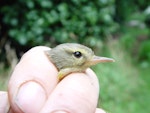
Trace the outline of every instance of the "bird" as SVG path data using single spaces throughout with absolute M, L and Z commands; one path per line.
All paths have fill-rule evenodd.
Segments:
M 88 68 L 99 63 L 104 62 L 114 62 L 115 60 L 111 58 L 104 57 L 98 56 L 95 55 L 91 48 L 88 47 L 77 43 L 65 43 L 58 45 L 50 50 L 46 51 L 45 52 L 48 57 L 53 64 L 55 65 L 58 70 L 58 79 L 59 81 L 63 79 L 66 76 L 71 73 L 78 72 L 83 72 Z

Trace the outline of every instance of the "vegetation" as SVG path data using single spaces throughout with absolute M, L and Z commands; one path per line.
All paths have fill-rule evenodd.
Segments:
M 125 112 L 134 113 L 141 113 L 150 111 L 150 109 L 148 106 L 150 103 L 149 92 L 150 84 L 149 86 L 150 81 L 149 72 L 149 67 L 145 68 L 141 67 L 138 63 L 136 67 L 133 61 L 132 57 L 130 57 L 129 53 L 124 51 L 124 50 L 121 46 L 118 41 L 111 40 L 107 45 L 112 57 L 116 59 L 116 63 L 106 64 L 102 64 L 95 67 L 94 69 L 98 76 L 100 83 L 101 89 L 99 102 L 99 106 L 103 108 L 107 111 L 111 113 L 115 112 L 116 113 L 127 113 Z
M 74 42 L 81 43 L 93 48 L 97 54 L 113 57 L 116 61 L 115 63 L 103 64 L 93 67 L 94 71 L 97 73 L 101 86 L 99 106 L 103 108 L 109 112 L 122 113 L 128 112 L 133 113 L 149 112 L 150 110 L 148 106 L 150 103 L 149 93 L 150 85 L 150 79 L 149 75 L 150 71 L 150 15 L 150 0 L 97 0 L 93 1 L 85 0 L 72 0 L 68 1 L 54 0 L 16 0 L 14 1 L 1 1 L 0 8 L 0 79 L 0 90 L 6 90 L 10 73 L 24 52 L 25 52 L 34 46 L 43 45 L 52 47 L 58 44 L 68 42 Z

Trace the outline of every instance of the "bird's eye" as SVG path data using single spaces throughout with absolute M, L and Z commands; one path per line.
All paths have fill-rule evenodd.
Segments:
M 76 58 L 80 58 L 82 55 L 82 53 L 78 51 L 77 51 L 73 53 Z

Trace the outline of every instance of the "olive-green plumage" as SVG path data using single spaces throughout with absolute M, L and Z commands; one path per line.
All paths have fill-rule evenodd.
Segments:
M 83 45 L 74 43 L 64 43 L 59 45 L 54 48 L 53 47 L 50 51 L 46 51 L 46 53 L 50 59 L 52 63 L 56 66 L 59 72 L 58 75 L 59 80 L 60 80 L 66 76 L 68 74 L 74 72 L 81 72 L 87 69 L 87 68 L 100 62 L 111 62 L 115 60 L 109 58 L 103 57 L 101 57 L 95 56 L 93 51 L 89 48 Z

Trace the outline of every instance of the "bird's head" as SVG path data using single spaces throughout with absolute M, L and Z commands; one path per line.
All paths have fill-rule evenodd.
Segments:
M 101 62 L 113 62 L 114 60 L 110 58 L 104 57 L 96 56 L 93 51 L 89 48 L 83 45 L 78 44 L 74 43 L 64 43 L 66 44 L 61 44 L 57 46 L 49 51 L 46 52 L 49 57 L 51 60 L 56 66 L 60 71 L 60 69 L 69 68 L 80 68 L 80 70 L 85 69 L 91 66 Z

